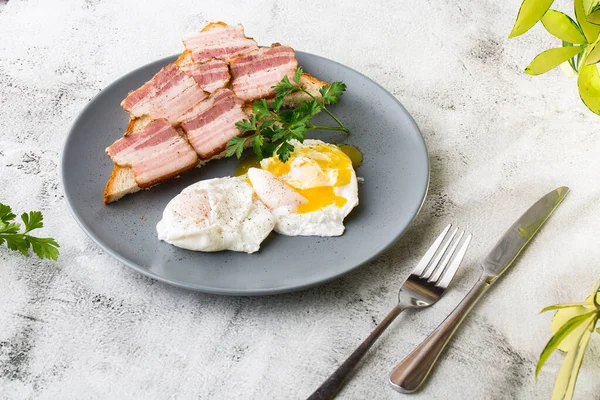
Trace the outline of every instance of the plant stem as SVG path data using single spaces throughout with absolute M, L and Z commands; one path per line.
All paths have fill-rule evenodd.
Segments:
M 349 130 L 346 128 L 345 127 L 340 120 L 336 117 L 324 106 L 321 108 L 334 119 L 342 129 L 345 133 L 349 133 Z
M 335 120 L 345 133 L 349 133 L 349 131 L 338 118 L 333 115 L 325 106 L 324 103 L 320 102 L 310 93 L 304 89 L 300 87 L 299 87 L 301 91 L 308 95 L 309 96 L 314 100 L 318 102 L 321 106 L 323 111 L 324 111 L 328 114 Z
M 342 126 L 338 127 L 326 126 L 316 126 L 314 125 L 310 127 L 306 130 L 317 130 L 315 129 L 321 130 L 340 131 L 342 131 L 346 133 L 349 133 L 349 130 L 346 128 Z

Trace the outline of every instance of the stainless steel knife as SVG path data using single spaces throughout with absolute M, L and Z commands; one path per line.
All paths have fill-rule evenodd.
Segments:
M 395 367 L 388 379 L 395 390 L 404 393 L 411 393 L 418 389 L 425 380 L 439 356 L 465 317 L 481 297 L 514 262 L 517 257 L 539 230 L 570 190 L 566 187 L 560 187 L 542 197 L 521 216 L 502 237 L 483 261 L 482 266 L 483 271 L 478 281 L 452 313 L 412 352 Z

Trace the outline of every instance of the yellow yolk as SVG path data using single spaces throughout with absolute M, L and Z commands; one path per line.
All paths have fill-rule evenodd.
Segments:
M 347 201 L 344 197 L 336 195 L 334 191 L 335 187 L 348 185 L 351 181 L 352 175 L 352 160 L 336 146 L 321 144 L 315 146 L 296 149 L 287 162 L 283 163 L 276 157 L 270 158 L 263 164 L 262 169 L 266 170 L 277 176 L 286 175 L 286 183 L 309 201 L 298 206 L 296 213 L 301 214 L 316 211 L 330 205 L 341 207 L 345 205 Z M 323 185 L 324 182 L 329 184 Z
M 236 167 L 234 172 L 234 176 L 239 176 L 244 175 L 247 173 L 248 169 L 253 167 L 256 168 L 261 168 L 260 163 L 257 159 L 256 155 L 251 155 L 239 163 Z
M 359 167 L 363 160 L 363 156 L 359 149 L 357 147 L 350 145 L 344 144 L 341 144 L 337 145 L 342 152 L 343 152 L 351 159 L 353 168 L 355 168 L 355 169 Z

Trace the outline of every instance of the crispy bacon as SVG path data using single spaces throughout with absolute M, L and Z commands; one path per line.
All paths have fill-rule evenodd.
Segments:
M 182 66 L 181 67 L 182 71 L 193 78 L 200 87 L 205 91 L 211 93 L 220 88 L 224 87 L 229 83 L 230 77 L 228 65 L 225 61 L 221 60 L 213 59 L 203 63 L 192 63 Z
M 183 40 L 185 47 L 192 53 L 192 57 L 195 62 L 204 62 L 212 58 L 220 59 L 229 62 L 231 57 L 257 49 L 258 45 L 254 40 L 245 36 L 242 25 L 234 26 L 230 26 L 221 22 L 208 24 L 202 31 L 188 35 Z
M 273 88 L 286 74 L 291 81 L 293 78 L 294 72 L 298 65 L 293 48 L 285 46 L 275 45 L 268 48 L 262 48 L 247 54 L 241 55 L 231 60 L 230 65 L 232 78 L 232 88 L 236 96 L 246 102 L 254 101 L 261 98 L 274 96 Z
M 198 156 L 192 147 L 166 119 L 158 119 L 151 122 L 143 128 L 119 139 L 106 149 L 106 152 L 117 165 L 123 167 L 130 166 L 134 174 L 136 183 L 142 188 L 148 187 L 163 180 L 176 176 L 185 171 L 192 168 L 198 164 Z
M 237 122 L 247 118 L 247 116 L 242 110 L 243 102 L 235 96 L 233 92 L 229 89 L 224 88 L 216 91 L 209 98 L 198 104 L 180 119 L 181 127 L 186 134 L 189 141 L 200 157 L 205 160 L 223 151 L 230 138 L 240 133 L 235 124 Z
M 172 63 L 160 70 L 151 80 L 147 82 L 140 88 L 132 92 L 125 98 L 121 104 L 123 108 L 135 117 L 139 117 L 143 115 L 148 115 L 153 119 L 166 118 L 170 123 L 175 123 L 178 118 L 197 103 L 208 96 L 196 82 L 194 79 L 184 73 L 176 64 Z

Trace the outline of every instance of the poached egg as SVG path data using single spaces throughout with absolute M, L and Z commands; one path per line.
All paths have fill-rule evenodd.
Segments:
M 260 163 L 260 168 L 248 168 L 248 179 L 259 198 L 270 209 L 276 220 L 274 229 L 278 233 L 291 236 L 341 236 L 345 230 L 343 220 L 358 203 L 358 188 L 356 175 L 349 157 L 336 146 L 325 143 L 319 140 L 306 140 L 302 143 L 293 141 L 294 151 L 285 163 L 276 156 L 264 159 Z
M 162 220 L 157 224 L 158 238 L 178 247 L 191 250 L 210 252 L 228 250 L 250 253 L 258 251 L 261 243 L 273 229 L 276 219 L 255 193 L 244 177 L 226 177 L 200 181 L 186 188 L 169 202 L 164 211 Z

